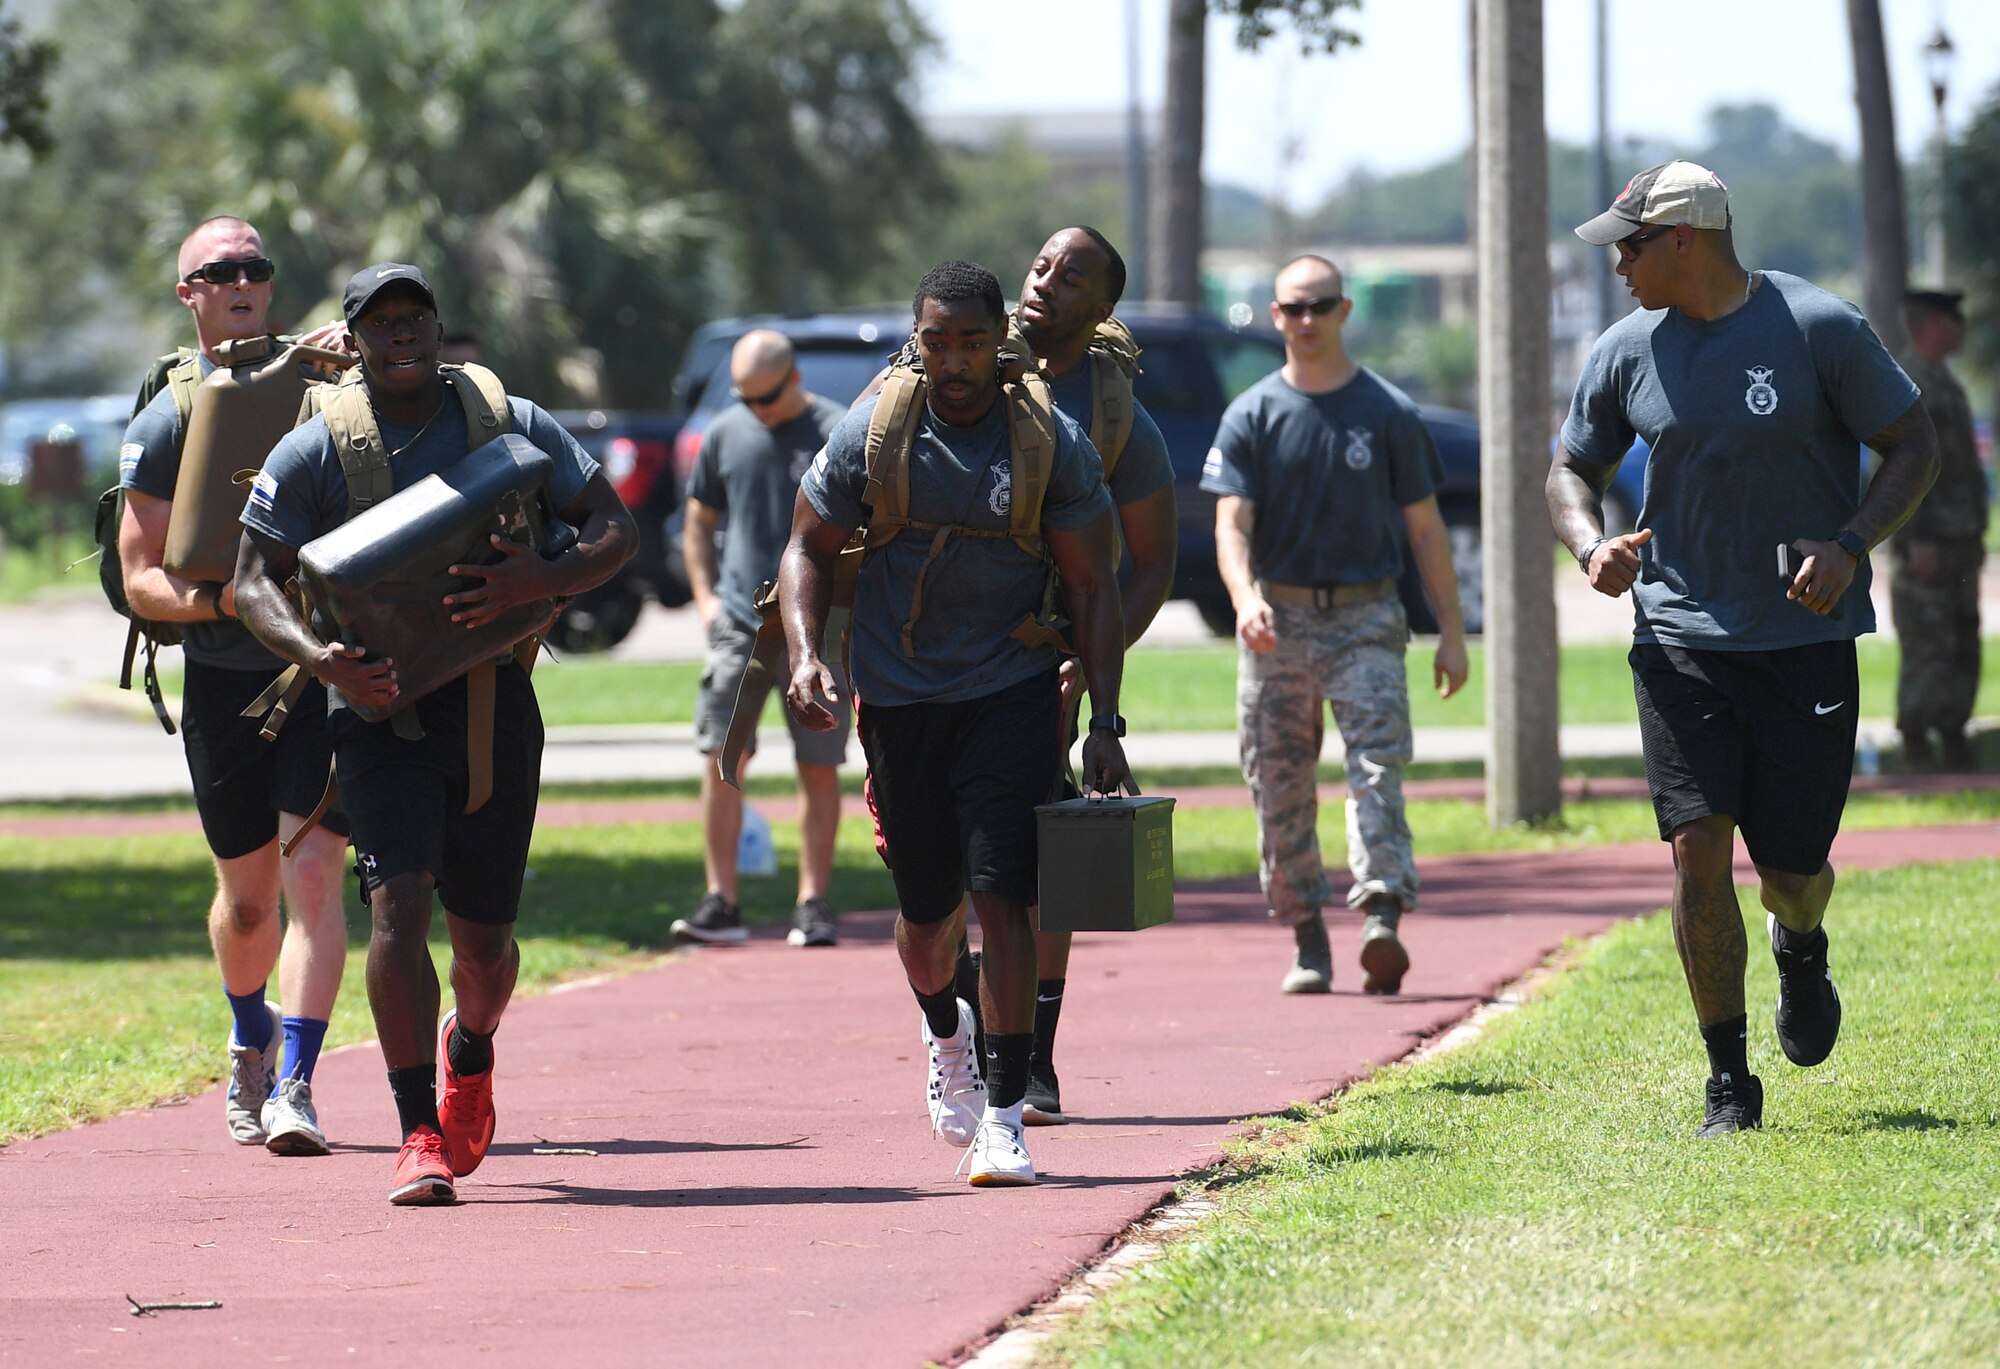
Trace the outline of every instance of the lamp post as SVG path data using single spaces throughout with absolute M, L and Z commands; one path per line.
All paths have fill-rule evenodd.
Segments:
M 1955 48 L 1941 22 L 1923 48 L 1923 60 L 1934 103 L 1935 115 L 1935 183 L 1926 248 L 1927 275 L 1932 288 L 1945 289 L 1947 265 L 1945 233 L 1947 136 L 1945 106 L 1951 71 L 1955 58 Z

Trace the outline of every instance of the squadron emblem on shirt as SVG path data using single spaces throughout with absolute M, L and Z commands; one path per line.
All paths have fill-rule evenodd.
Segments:
M 1358 471 L 1366 470 L 1372 463 L 1373 458 L 1372 445 L 1372 431 L 1365 429 L 1349 429 L 1344 457 L 1347 465 L 1352 469 Z
M 995 515 L 1005 516 L 1009 514 L 1011 507 L 1011 461 L 1004 461 L 992 468 L 994 479 L 994 485 L 988 496 L 989 507 Z
M 1751 383 L 1745 394 L 1745 401 L 1750 413 L 1760 416 L 1771 414 L 1779 404 L 1776 390 L 1769 382 L 1773 372 L 1772 368 L 1754 367 L 1746 371 Z

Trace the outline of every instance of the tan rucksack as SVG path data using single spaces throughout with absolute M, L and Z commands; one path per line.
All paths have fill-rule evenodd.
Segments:
M 1140 348 L 1127 325 L 1113 315 L 1097 325 L 1084 357 L 1091 373 L 1092 405 L 1088 434 L 1101 459 L 1104 476 L 1108 482 L 1126 446 L 1136 422 L 1134 382 L 1142 370 L 1139 364 Z M 1010 317 L 1009 341 L 1024 351 L 1028 349 Z

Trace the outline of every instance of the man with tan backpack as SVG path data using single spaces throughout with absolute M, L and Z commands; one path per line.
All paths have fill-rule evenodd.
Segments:
M 1083 754 L 1086 784 L 1108 792 L 1127 778 L 1117 706 L 1125 637 L 1110 556 L 1110 503 L 1089 438 L 1050 403 L 1047 387 L 1026 357 L 1004 346 L 1007 314 L 998 281 L 983 266 L 951 260 L 927 272 L 913 296 L 914 364 L 894 366 L 879 395 L 844 418 L 803 479 L 778 586 L 792 668 L 786 705 L 808 728 L 831 730 L 838 691 L 823 639 L 840 580 L 852 587 L 850 672 L 860 704 L 856 715 L 899 903 L 897 950 L 921 1011 L 929 1060 L 928 1103 L 934 1133 L 967 1151 L 974 1186 L 1030 1185 L 1036 1176 L 1022 1137 L 1022 1110 L 1032 1043 L 1036 954 L 1028 910 L 1038 882 L 1034 807 L 1047 799 L 1059 775 L 1060 658 L 1051 610 L 1059 574 L 1094 711 Z M 983 1085 L 972 1057 L 972 1012 L 954 988 L 955 912 L 968 890 L 983 933 L 987 1071 Z M 857 578 L 841 576 L 841 560 L 859 561 Z
M 415 266 L 383 262 L 358 272 L 343 292 L 343 311 L 359 358 L 359 383 L 320 386 L 310 397 L 318 411 L 275 447 L 257 475 L 241 518 L 247 534 L 235 582 L 245 621 L 261 641 L 326 684 L 340 795 L 353 830 L 363 894 L 373 914 L 367 987 L 403 1135 L 390 1201 L 403 1205 L 453 1202 L 454 1180 L 479 1166 L 494 1136 L 493 1038 L 514 986 L 520 958 L 514 932 L 538 796 L 544 730 L 520 656 L 485 654 L 420 696 L 411 655 L 456 632 L 484 633 L 508 617 L 549 620 L 561 599 L 608 580 L 636 546 L 633 520 L 591 457 L 539 406 L 506 396 L 491 371 L 439 365 L 442 332 L 433 289 Z M 396 602 L 390 620 L 418 625 L 405 661 L 315 634 L 285 589 L 330 532 L 353 530 L 441 472 L 464 472 L 470 454 L 516 444 L 547 464 L 542 494 L 577 535 L 570 548 L 552 556 L 495 533 L 487 564 L 450 564 L 454 587 L 433 602 Z M 454 1011 L 438 1022 L 439 988 L 426 943 L 435 900 L 443 902 L 452 946 Z M 439 479 L 425 487 L 446 494 L 454 487 Z
M 254 227 L 238 217 L 205 220 L 179 248 L 177 296 L 194 317 L 199 347 L 174 361 L 164 384 L 134 416 L 119 455 L 123 509 L 116 535 L 125 599 L 135 619 L 179 626 L 184 657 L 181 727 L 198 810 L 217 873 L 217 891 L 209 916 L 210 936 L 233 1017 L 225 1123 L 233 1140 L 284 1155 L 324 1155 L 328 1149 L 311 1090 L 314 1067 L 343 974 L 347 944 L 341 893 L 347 827 L 335 813 L 284 854 L 322 794 L 331 754 L 323 687 L 313 684 L 293 702 L 289 727 L 273 738 L 243 709 L 277 677 L 284 664 L 240 624 L 228 578 L 188 574 L 168 551 L 172 533 L 195 515 L 192 496 L 180 497 L 197 389 L 236 344 L 265 340 L 275 270 Z M 275 967 L 284 1011 L 265 1000 L 266 984 Z M 214 454 L 255 464 L 260 451 Z M 149 694 L 158 691 L 148 659 Z

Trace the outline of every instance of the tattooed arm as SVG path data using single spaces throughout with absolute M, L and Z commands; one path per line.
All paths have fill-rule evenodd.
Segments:
M 1885 429 L 1865 441 L 1882 459 L 1858 508 L 1840 531 L 1853 530 L 1871 549 L 1900 527 L 1914 512 L 1934 482 L 1939 469 L 1938 441 L 1932 422 L 1919 399 Z M 1822 617 L 1833 611 L 1853 579 L 1860 562 L 1832 541 L 1801 536 L 1792 543 L 1806 558 L 1787 595 Z
M 1618 466 L 1602 466 L 1582 461 L 1565 449 L 1560 460 L 1552 464 L 1545 485 L 1545 497 L 1557 536 L 1582 565 L 1594 589 L 1610 597 L 1618 597 L 1632 586 L 1641 565 L 1636 549 L 1652 539 L 1651 529 L 1606 538 L 1603 525 L 1602 500 Z

